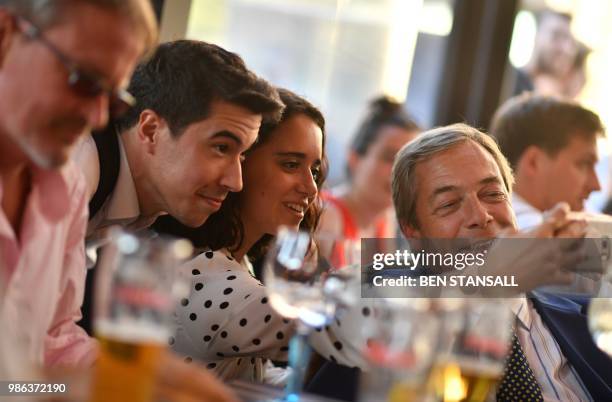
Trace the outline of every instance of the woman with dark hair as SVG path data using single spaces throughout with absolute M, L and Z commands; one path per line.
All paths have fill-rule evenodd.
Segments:
M 286 108 L 279 123 L 262 123 L 258 141 L 246 154 L 243 164 L 243 191 L 229 195 L 218 212 L 210 217 L 201 228 L 189 232 L 165 225 L 164 231 L 190 238 L 203 252 L 181 268 L 182 274 L 189 277 L 192 284 L 189 298 L 183 299 L 177 310 L 177 330 L 170 344 L 189 361 L 195 359 L 203 361 L 223 379 L 239 378 L 254 381 L 276 382 L 269 376 L 272 365 L 265 360 L 286 360 L 289 340 L 294 332 L 294 324 L 276 313 L 269 305 L 264 286 L 253 275 L 251 261 L 263 255 L 273 236 L 281 225 L 314 233 L 320 213 L 318 192 L 323 183 L 326 171 L 324 120 L 320 112 L 308 102 L 289 91 L 280 89 L 279 93 Z M 342 351 L 342 346 L 331 331 L 320 331 L 313 334 L 318 351 L 333 360 L 354 362 L 358 355 L 353 359 L 345 360 L 352 349 Z
M 391 170 L 395 156 L 401 147 L 415 138 L 420 128 L 408 115 L 401 104 L 383 96 L 371 101 L 368 114 L 360 126 L 353 140 L 348 155 L 347 174 L 348 182 L 323 194 L 325 207 L 319 231 L 351 239 L 396 237 L 395 219 L 392 209 L 391 186 Z

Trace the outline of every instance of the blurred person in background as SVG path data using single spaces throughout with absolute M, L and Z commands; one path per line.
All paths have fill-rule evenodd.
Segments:
M 177 309 L 177 330 L 170 343 L 174 349 L 190 360 L 202 361 L 224 380 L 239 379 L 261 382 L 278 383 L 285 380 L 284 370 L 275 369 L 268 360 L 286 361 L 288 357 L 288 344 L 295 331 L 295 323 L 282 317 L 269 303 L 265 287 L 254 276 L 251 263 L 265 254 L 280 226 L 303 230 L 311 233 L 315 231 L 321 210 L 318 190 L 322 187 L 327 171 L 325 152 L 325 121 L 320 111 L 306 100 L 285 89 L 279 89 L 281 99 L 286 106 L 280 122 L 262 124 L 258 142 L 246 152 L 244 163 L 244 190 L 228 195 L 219 212 L 215 214 L 199 229 L 191 229 L 168 217 L 162 217 L 154 226 L 159 231 L 189 238 L 202 253 L 181 267 L 181 273 L 191 279 L 191 294 Z M 327 330 L 314 332 L 311 336 L 315 349 L 328 359 L 343 362 L 360 361 L 358 350 L 343 344 L 333 335 L 341 323 L 334 323 Z
M 537 31 L 532 56 L 527 66 L 516 71 L 515 85 L 511 95 L 518 95 L 525 91 L 534 92 L 547 92 L 551 90 L 551 82 L 555 83 L 555 89 L 559 82 L 564 82 L 567 78 L 575 63 L 577 51 L 577 43 L 571 31 L 572 15 L 551 10 L 544 10 L 537 15 Z
M 587 76 L 586 66 L 587 58 L 592 50 L 582 42 L 576 41 L 577 50 L 573 62 L 569 70 L 564 74 L 557 76 L 545 73 L 538 75 L 535 79 L 535 92 L 542 95 L 565 97 L 570 99 L 574 99 L 579 95 L 586 84 Z
M 592 51 L 592 49 L 582 42 L 578 41 L 576 43 L 577 48 L 576 52 L 576 56 L 568 77 L 564 80 L 565 84 L 563 88 L 562 95 L 564 95 L 571 99 L 578 97 L 586 84 L 587 80 L 587 61 Z
M 512 203 L 517 219 L 519 228 L 527 228 L 540 224 L 543 218 L 543 212 L 550 209 L 559 202 L 567 202 L 573 211 L 582 211 L 586 200 L 592 192 L 600 190 L 600 184 L 594 169 L 598 159 L 597 148 L 597 139 L 605 135 L 604 127 L 599 117 L 593 112 L 572 101 L 530 94 L 525 94 L 511 99 L 501 106 L 493 118 L 490 133 L 497 141 L 501 150 L 512 166 L 516 180 L 512 197 Z
M 402 104 L 384 96 L 375 99 L 370 104 L 368 112 L 352 141 L 348 155 L 347 172 L 347 182 L 322 194 L 325 203 L 319 231 L 333 236 L 359 240 L 361 238 L 391 238 L 396 236 L 397 230 L 393 214 L 391 192 L 391 170 L 395 156 L 402 146 L 412 140 L 418 135 L 420 128 L 407 114 Z
M 586 84 L 587 80 L 587 60 L 592 51 L 592 49 L 582 42 L 578 41 L 576 43 L 577 49 L 573 63 L 568 75 L 561 80 L 563 84 L 560 94 L 571 99 L 573 99 L 579 96 Z

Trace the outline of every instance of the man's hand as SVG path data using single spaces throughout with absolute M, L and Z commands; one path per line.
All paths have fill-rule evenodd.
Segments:
M 518 232 L 506 233 L 499 238 L 488 251 L 485 267 L 486 275 L 513 275 L 519 288 L 487 288 L 482 290 L 486 293 L 494 293 L 498 295 L 505 295 L 509 292 L 522 293 L 544 285 L 568 285 L 574 281 L 575 275 L 571 270 L 586 258 L 583 241 L 586 231 L 586 221 L 569 218 L 570 209 L 566 203 L 560 203 L 544 214 L 544 220 L 542 224 L 526 232 Z
M 157 393 L 157 400 L 172 402 L 239 402 L 230 390 L 204 368 L 194 362 L 190 363 L 185 363 L 182 358 L 168 351 L 163 356 L 158 377 L 156 395 Z
M 543 223 L 524 234 L 530 237 L 541 238 L 581 238 L 585 236 L 587 227 L 586 221 L 582 219 L 576 219 L 570 218 L 570 208 L 567 203 L 563 202 L 557 204 L 551 209 L 543 213 Z

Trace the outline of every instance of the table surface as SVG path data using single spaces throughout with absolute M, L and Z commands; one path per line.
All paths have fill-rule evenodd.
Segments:
M 233 381 L 229 382 L 229 386 L 238 396 L 243 402 L 252 402 L 267 401 L 283 397 L 283 389 L 270 385 L 237 380 Z M 335 399 L 331 399 L 316 395 L 310 394 L 302 394 L 300 397 L 300 402 L 342 402 Z

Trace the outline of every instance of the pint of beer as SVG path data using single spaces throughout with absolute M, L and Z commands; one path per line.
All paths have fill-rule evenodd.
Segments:
M 163 353 L 172 330 L 171 315 L 176 298 L 182 291 L 176 275 L 176 265 L 191 254 L 191 245 L 182 241 L 162 238 L 142 239 L 129 234 L 117 232 L 102 254 L 97 268 L 96 283 L 94 331 L 100 342 L 100 352 L 94 370 L 91 391 L 90 402 L 116 401 L 143 402 L 152 401 L 156 374 Z
M 437 391 L 440 400 L 446 401 L 479 402 L 485 402 L 494 398 L 497 385 L 502 373 L 499 365 L 494 363 L 484 363 L 468 358 L 458 361 L 438 361 L 432 373 L 429 386 Z
M 502 375 L 509 348 L 513 316 L 509 302 L 502 299 L 470 299 L 464 306 L 459 326 L 456 321 L 445 333 L 445 339 L 437 358 L 430 379 L 430 387 L 436 390 L 439 399 L 448 402 L 483 402 L 494 400 L 497 384 Z M 449 321 L 452 317 L 447 317 L 445 321 Z

